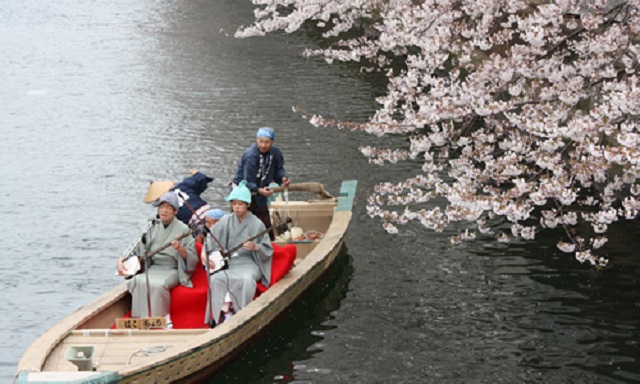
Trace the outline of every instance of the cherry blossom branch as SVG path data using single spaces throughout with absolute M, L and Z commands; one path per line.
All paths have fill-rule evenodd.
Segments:
M 387 92 L 377 99 L 381 106 L 366 123 L 334 120 L 293 108 L 312 124 L 366 132 L 378 136 L 390 134 L 409 135 L 410 148 L 358 148 L 373 163 L 382 165 L 419 157 L 424 160 L 421 173 L 398 184 L 380 183 L 368 199 L 367 210 L 371 217 L 380 219 L 387 232 L 396 233 L 399 225 L 415 222 L 438 232 L 455 225 L 472 224 L 450 240 L 455 244 L 475 238 L 475 230 L 506 243 L 515 237 L 532 241 L 539 232 L 563 228 L 560 234 L 570 242 L 558 241 L 558 249 L 574 254 L 579 261 L 601 266 L 608 260 L 597 252 L 606 242 L 606 234 L 613 221 L 636 219 L 640 210 L 640 75 L 639 71 L 640 43 L 640 0 L 617 1 L 595 0 L 593 10 L 576 0 L 555 0 L 539 3 L 523 0 L 440 0 L 436 2 L 404 0 L 256 0 L 256 24 L 239 30 L 236 37 L 249 37 L 277 31 L 294 32 L 305 25 L 315 25 L 327 42 L 327 49 L 310 49 L 304 52 L 305 57 L 322 56 L 329 64 L 338 61 L 360 62 L 364 71 L 383 71 L 388 79 Z M 501 230 L 511 224 L 510 234 Z

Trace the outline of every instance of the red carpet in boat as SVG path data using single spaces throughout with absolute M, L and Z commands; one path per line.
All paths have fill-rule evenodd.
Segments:
M 198 266 L 192 275 L 193 288 L 189 288 L 179 285 L 171 291 L 171 299 L 170 312 L 173 325 L 175 329 L 201 328 L 209 327 L 204 322 L 207 300 L 208 280 L 206 271 L 202 267 Z M 288 272 L 292 267 L 297 255 L 297 247 L 293 244 L 288 244 L 284 246 L 273 244 L 274 251 L 272 263 L 271 284 L 274 284 Z M 256 292 L 256 298 L 268 289 L 258 282 Z M 200 255 L 202 244 L 196 243 L 197 254 Z M 123 318 L 127 318 L 131 316 L 130 310 Z
M 198 267 L 192 275 L 193 288 L 189 288 L 182 286 L 178 286 L 173 289 L 171 293 L 171 304 L 170 311 L 173 324 L 175 329 L 192 328 L 198 328 L 207 327 L 204 320 L 207 303 L 207 299 L 208 281 L 206 271 L 202 268 Z M 271 275 L 271 284 L 273 284 L 285 275 L 292 267 L 297 254 L 297 247 L 293 244 L 288 244 L 284 246 L 273 244 L 274 250 Z M 256 297 L 268 289 L 258 282 L 257 284 Z M 198 254 L 200 256 L 201 244 L 196 244 Z
M 284 246 L 280 246 L 274 243 L 273 244 L 274 251 L 273 255 L 271 273 L 271 285 L 273 285 L 283 277 L 292 267 L 297 255 L 297 247 L 293 244 L 288 244 Z M 268 289 L 258 281 L 255 299 Z
M 180 285 L 174 288 L 171 292 L 171 298 L 170 313 L 174 328 L 178 329 L 187 328 L 201 328 L 205 327 L 204 318 L 206 309 L 208 285 L 209 283 L 206 271 L 200 264 L 193 273 L 191 277 L 193 288 L 190 288 Z M 197 256 L 201 253 L 202 244 L 196 243 Z

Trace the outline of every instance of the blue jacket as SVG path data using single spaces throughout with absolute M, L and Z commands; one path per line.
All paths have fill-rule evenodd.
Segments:
M 208 203 L 199 196 L 208 188 L 208 183 L 213 181 L 215 179 L 208 176 L 201 172 L 196 172 L 195 174 L 185 179 L 174 187 L 173 189 L 178 195 L 181 201 L 187 201 L 181 205 L 177 214 L 177 218 L 184 223 L 188 223 L 192 215 L 191 209 L 196 210 Z
M 282 179 L 287 176 L 284 167 L 284 157 L 280 149 L 275 146 L 271 146 L 270 150 L 262 160 L 266 168 L 264 174 L 260 168 L 260 160 L 261 154 L 255 142 L 251 147 L 247 148 L 243 154 L 237 168 L 236 174 L 233 181 L 236 184 L 243 180 L 247 180 L 247 186 L 252 193 L 255 204 L 259 207 L 267 207 L 267 198 L 258 194 L 258 189 L 269 186 L 272 182 L 282 185 Z

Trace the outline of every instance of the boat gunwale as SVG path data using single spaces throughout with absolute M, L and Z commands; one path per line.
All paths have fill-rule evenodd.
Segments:
M 165 356 L 159 356 L 147 360 L 145 366 L 131 366 L 131 370 L 123 368 L 118 371 L 125 379 L 145 373 L 187 357 L 192 354 L 211 347 L 227 339 L 232 339 L 234 335 L 242 331 L 254 321 L 261 318 L 274 302 L 287 299 L 287 294 L 297 288 L 301 284 L 308 281 L 307 285 L 300 294 L 289 298 L 284 308 L 288 307 L 314 282 L 305 278 L 333 254 L 334 260 L 343 244 L 346 229 L 336 233 L 341 234 L 333 243 L 329 250 L 321 254 L 315 251 L 323 244 L 329 244 L 323 241 L 296 266 L 296 270 L 300 275 L 296 277 L 291 276 L 291 271 L 265 292 L 224 323 L 202 334 L 197 340 L 180 347 L 182 351 Z M 352 212 L 334 212 L 340 216 L 348 216 L 346 228 Z M 277 316 L 279 312 L 263 324 L 262 328 L 267 327 Z M 253 338 L 249 337 L 242 340 L 240 346 Z M 223 357 L 210 364 L 216 364 L 225 358 Z M 325 270 L 330 263 L 317 274 Z M 327 231 L 326 235 L 332 232 Z M 260 331 L 251 333 L 252 335 Z
M 333 211 L 332 219 L 324 237 L 313 250 L 279 281 L 226 322 L 212 329 L 207 329 L 196 339 L 191 340 L 180 347 L 180 351 L 166 356 L 159 356 L 145 360 L 145 363 L 110 371 L 96 371 L 96 374 L 117 372 L 121 380 L 129 380 L 182 359 L 227 339 L 233 339 L 234 335 L 244 330 L 264 315 L 274 304 L 284 300 L 283 308 L 267 318 L 258 331 L 249 333 L 248 337 L 241 338 L 238 344 L 243 345 L 252 339 L 254 335 L 269 325 L 313 284 L 333 262 L 343 245 L 352 215 L 351 204 L 354 198 L 351 194 L 346 196 L 348 200 L 348 209 L 344 209 L 344 205 L 338 208 L 343 195 L 329 205 Z M 59 372 L 41 370 L 54 349 L 68 337 L 78 331 L 93 331 L 89 329 L 77 329 L 107 308 L 114 305 L 128 294 L 125 281 L 101 295 L 93 301 L 79 308 L 43 333 L 26 351 L 19 362 L 15 378 L 31 372 Z M 226 354 L 209 364 L 215 365 L 225 361 Z M 133 330 L 133 332 L 158 332 L 158 331 Z M 180 329 L 160 332 L 181 332 Z M 308 276 L 314 274 L 315 278 L 309 281 Z M 179 379 L 199 373 L 196 371 Z M 104 328 L 92 329 L 104 332 Z M 299 288 L 299 293 L 290 293 Z M 310 201 L 308 206 L 315 206 Z

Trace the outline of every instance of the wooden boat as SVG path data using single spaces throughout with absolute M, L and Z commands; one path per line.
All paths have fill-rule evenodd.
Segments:
M 130 310 L 131 298 L 124 283 L 117 286 L 91 303 L 80 308 L 40 336 L 24 353 L 18 365 L 14 383 L 165 383 L 197 381 L 210 376 L 240 352 L 311 286 L 333 263 L 341 250 L 351 217 L 357 181 L 343 181 L 339 197 L 333 198 L 327 194 L 316 193 L 323 198 L 308 200 L 274 201 L 269 208 L 283 216 L 288 212 L 295 226 L 321 233 L 322 238 L 287 241 L 296 247 L 296 259 L 290 271 L 252 302 L 229 319 L 213 328 L 169 329 L 114 329 L 115 320 L 124 316 Z

